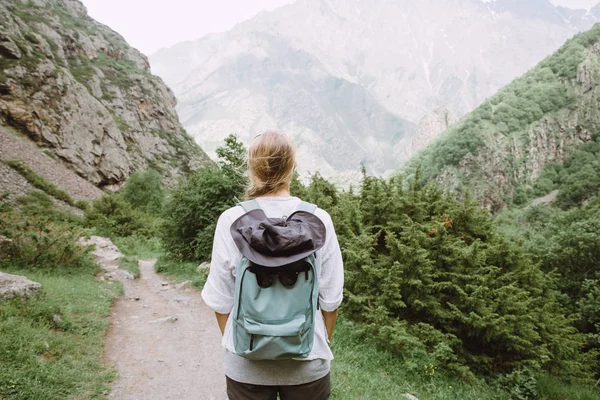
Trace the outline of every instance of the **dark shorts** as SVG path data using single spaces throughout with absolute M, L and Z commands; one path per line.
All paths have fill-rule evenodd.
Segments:
M 300 385 L 282 386 L 267 386 L 241 383 L 226 377 L 228 400 L 277 400 L 279 394 L 279 400 L 328 400 L 330 393 L 330 373 L 316 381 Z

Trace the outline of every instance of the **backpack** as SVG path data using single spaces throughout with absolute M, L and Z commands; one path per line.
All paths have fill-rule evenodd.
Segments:
M 297 210 L 287 218 L 267 218 L 255 199 L 238 204 L 247 212 L 232 224 L 231 232 L 242 257 L 236 268 L 236 282 L 233 313 L 233 335 L 234 347 L 237 354 L 250 360 L 276 360 L 308 357 L 313 347 L 315 315 L 318 309 L 318 272 L 320 268 L 316 251 L 325 244 L 325 227 L 320 219 L 314 215 L 315 205 L 303 201 Z

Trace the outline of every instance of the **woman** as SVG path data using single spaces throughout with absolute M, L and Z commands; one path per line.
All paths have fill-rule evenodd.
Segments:
M 318 272 L 320 311 L 316 313 L 314 324 L 314 342 L 309 356 L 305 359 L 275 360 L 251 360 L 237 355 L 233 342 L 231 312 L 234 306 L 235 286 L 235 269 L 242 256 L 233 239 L 230 230 L 232 223 L 245 213 L 242 207 L 236 206 L 227 210 L 220 216 L 216 228 L 209 276 L 202 293 L 205 303 L 215 311 L 219 327 L 223 335 L 222 345 L 226 348 L 224 366 L 229 400 L 276 400 L 279 393 L 281 400 L 326 400 L 330 395 L 330 361 L 334 358 L 329 346 L 343 292 L 343 267 L 341 253 L 331 218 L 326 211 L 318 208 L 314 212 L 326 227 L 325 244 L 316 254 L 321 261 Z M 275 132 L 268 132 L 256 137 L 250 147 L 247 161 L 250 183 L 247 193 L 247 199 L 255 199 L 268 218 L 279 218 L 291 215 L 301 203 L 300 199 L 290 195 L 290 185 L 295 168 L 295 151 L 290 140 L 286 135 Z

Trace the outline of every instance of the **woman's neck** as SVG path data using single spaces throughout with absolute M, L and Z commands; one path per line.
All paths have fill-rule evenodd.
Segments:
M 275 192 L 268 193 L 260 197 L 289 197 L 291 196 L 290 191 L 290 185 L 286 185 L 279 190 Z

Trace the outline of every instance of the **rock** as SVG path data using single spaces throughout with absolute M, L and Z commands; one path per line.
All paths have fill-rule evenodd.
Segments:
M 117 260 L 124 256 L 109 238 L 96 236 L 92 236 L 88 239 L 82 237 L 79 239 L 79 243 L 84 246 L 95 246 L 93 253 L 98 264 L 105 270 L 110 272 L 118 270 L 118 265 Z M 130 280 L 134 278 L 126 278 Z
M 161 318 L 154 320 L 148 322 L 151 323 L 160 323 L 171 322 L 175 322 L 179 319 L 177 317 L 169 316 L 167 317 Z
M 11 59 L 22 59 L 22 54 L 18 47 L 10 38 L 3 34 L 0 34 L 0 56 L 2 56 Z
M 41 284 L 32 281 L 23 276 L 13 275 L 0 272 L 0 299 L 23 298 L 29 298 L 40 293 L 42 288 Z
M 178 290 L 191 283 L 193 281 L 189 280 L 187 280 L 185 281 L 180 283 L 174 286 Z
M 5 237 L 7 236 L 0 235 L 0 244 L 5 243 L 12 243 L 12 239 Z
M 415 154 L 425 147 L 441 134 L 448 129 L 448 127 L 458 120 L 456 117 L 450 110 L 443 108 L 437 108 L 420 120 L 417 130 L 411 140 L 409 155 Z
M 132 274 L 127 271 L 120 269 L 116 271 L 117 275 L 125 279 L 134 280 L 135 278 Z
M 109 273 L 105 273 L 104 276 L 105 279 L 112 280 L 117 278 L 117 276 L 115 272 L 107 272 Z
M 406 394 L 402 394 L 401 397 L 402 397 L 409 400 L 418 400 L 418 398 L 411 394 L 405 393 Z
M 189 303 L 192 299 L 192 297 L 184 296 L 176 296 L 173 300 L 178 303 L 185 303 L 183 304 Z
M 199 272 L 203 270 L 211 268 L 210 267 L 210 263 L 208 262 L 203 262 L 197 267 L 197 271 Z
M 535 199 L 531 202 L 531 206 L 537 206 L 543 204 L 548 204 L 553 202 L 556 200 L 559 193 L 559 190 L 555 190 L 550 193 L 544 196 Z
M 169 282 L 164 281 L 160 283 L 162 284 L 160 285 L 164 286 L 168 286 L 169 284 Z
M 54 314 L 53 317 L 53 322 L 56 324 L 60 324 L 62 322 L 62 318 L 61 318 L 60 314 Z

